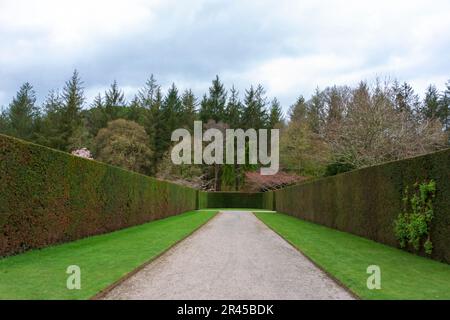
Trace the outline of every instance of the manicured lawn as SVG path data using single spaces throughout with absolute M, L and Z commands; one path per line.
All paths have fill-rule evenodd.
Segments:
M 308 222 L 279 213 L 261 213 L 255 212 L 256 216 L 290 242 L 321 267 L 340 281 L 356 294 L 363 299 L 450 299 L 450 269 L 449 265 L 414 255 L 398 249 L 377 243 L 370 240 Z M 369 276 L 366 272 L 368 265 L 378 265 L 381 269 L 381 290 L 369 290 L 365 284 Z
M 189 211 L 180 215 L 160 220 L 102 235 L 87 238 L 69 243 L 28 252 L 15 256 L 0 259 L 0 299 L 88 299 L 103 289 L 145 262 L 155 257 L 175 243 L 188 235 L 197 228 L 214 216 L 217 210 Z M 69 265 L 78 265 L 81 269 L 81 290 L 67 290 L 66 285 L 67 277 L 66 270 Z

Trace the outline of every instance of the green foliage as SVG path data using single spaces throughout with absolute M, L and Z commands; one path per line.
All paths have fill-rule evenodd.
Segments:
M 34 137 L 35 121 L 38 115 L 38 111 L 35 105 L 36 99 L 36 94 L 31 84 L 25 82 L 21 87 L 16 96 L 13 100 L 9 107 L 8 117 L 9 123 L 9 128 L 6 132 L 19 138 L 30 140 Z
M 404 206 L 403 210 L 395 221 L 395 233 L 401 247 L 403 248 L 410 244 L 416 251 L 420 249 L 420 245 L 424 238 L 427 238 L 423 244 L 426 254 L 432 254 L 432 243 L 430 239 L 430 225 L 433 219 L 434 214 L 432 202 L 435 197 L 436 185 L 432 179 L 431 181 L 418 184 L 419 183 L 414 184 L 415 190 L 411 196 L 409 193 L 409 187 L 405 188 L 403 200 Z
M 150 147 L 150 141 L 143 127 L 134 122 L 121 119 L 108 122 L 108 127 L 100 130 L 95 139 L 95 151 L 96 159 L 106 163 L 114 165 L 137 172 L 145 173 L 146 169 L 150 166 L 150 161 L 152 154 Z
M 0 135 L 0 256 L 9 255 L 33 248 L 41 248 L 52 244 L 70 241 L 92 235 L 104 233 L 176 214 L 196 208 L 196 190 L 152 178 L 94 161 L 85 159 L 2 135 Z

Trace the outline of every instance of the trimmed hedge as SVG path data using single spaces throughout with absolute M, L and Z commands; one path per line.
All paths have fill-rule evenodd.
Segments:
M 403 192 L 406 186 L 411 186 L 416 182 L 433 179 L 436 183 L 436 196 L 433 201 L 434 209 L 434 217 L 431 227 L 431 240 L 434 245 L 432 258 L 450 263 L 450 148 L 435 153 L 399 161 L 391 162 L 309 182 L 275 191 L 276 210 L 285 213 L 307 220 L 361 236 L 386 244 L 398 247 L 398 242 L 394 233 L 393 223 L 401 211 Z
M 263 201 L 264 193 L 251 193 L 229 192 L 209 192 L 199 191 L 198 194 L 199 199 L 198 204 L 200 209 L 205 208 L 248 208 L 259 209 L 263 208 Z
M 33 248 L 37 248 L 116 230 L 177 214 L 186 211 L 196 209 L 197 190 L 162 181 L 91 160 L 84 159 L 51 149 L 6 136 L 0 134 L 0 256 L 15 254 Z

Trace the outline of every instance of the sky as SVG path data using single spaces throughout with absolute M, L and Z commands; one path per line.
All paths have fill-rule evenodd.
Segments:
M 106 89 L 116 79 L 129 101 L 150 75 L 154 75 L 164 90 L 173 82 L 182 90 L 190 87 L 199 97 L 207 91 L 212 79 L 218 74 L 228 88 L 234 85 L 242 94 L 251 85 L 262 84 L 266 89 L 268 97 L 278 97 L 286 111 L 300 94 L 309 97 L 316 87 L 323 88 L 333 85 L 354 85 L 363 80 L 372 81 L 376 78 L 396 78 L 410 83 L 420 95 L 431 82 L 442 90 L 450 76 L 450 0 L 425 1 L 413 0 L 342 1 L 268 0 L 189 0 L 183 1 L 161 0 L 79 0 L 75 1 L 47 0 L 0 0 L 0 106 L 7 106 L 22 83 L 29 81 L 34 87 L 41 102 L 50 89 L 61 89 L 76 67 L 84 82 L 85 92 L 89 100 Z

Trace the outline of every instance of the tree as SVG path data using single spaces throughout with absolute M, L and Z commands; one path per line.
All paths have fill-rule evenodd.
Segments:
M 67 141 L 65 140 L 66 136 L 64 131 L 62 127 L 62 119 L 63 101 L 61 96 L 58 91 L 51 90 L 44 101 L 43 108 L 44 115 L 41 119 L 41 123 L 40 128 L 36 133 L 37 137 L 36 142 L 43 145 L 61 150 L 65 150 L 66 143 Z
M 9 106 L 8 115 L 9 129 L 8 133 L 16 137 L 27 140 L 32 140 L 34 136 L 35 121 L 38 116 L 38 110 L 35 105 L 36 99 L 36 95 L 32 85 L 27 82 L 22 85 L 13 100 Z
M 274 128 L 278 127 L 282 124 L 283 120 L 282 112 L 280 103 L 279 102 L 276 98 L 274 98 L 271 103 L 271 105 L 269 115 L 269 128 Z
M 442 95 L 441 96 L 439 103 L 439 109 L 438 114 L 439 118 L 444 126 L 445 130 L 450 133 L 450 79 L 446 84 L 446 89 Z M 449 144 L 450 142 L 450 136 L 449 138 Z
M 143 127 L 134 122 L 122 119 L 118 119 L 108 123 L 107 128 L 101 129 L 95 139 L 95 159 L 130 170 L 143 173 L 147 170 L 151 163 L 152 151 L 149 146 L 150 142 L 148 137 Z
M 297 100 L 295 104 L 290 107 L 289 111 L 289 115 L 290 121 L 299 122 L 305 121 L 307 119 L 308 107 L 304 98 L 301 94 Z
M 150 78 L 147 80 L 143 88 L 138 92 L 138 96 L 137 96 L 141 106 L 147 109 L 151 109 L 153 105 L 157 95 L 158 90 L 160 90 L 160 88 L 153 74 L 151 74 Z
M 410 114 L 418 110 L 420 103 L 418 95 L 414 91 L 411 85 L 406 82 L 400 85 L 397 81 L 394 81 L 392 88 L 394 96 L 395 106 L 395 110 L 402 112 L 406 112 Z
M 66 82 L 62 95 L 62 99 L 63 101 L 61 111 L 61 122 L 59 134 L 61 134 L 63 142 L 62 149 L 69 151 L 69 140 L 72 135 L 82 123 L 81 110 L 85 99 L 82 84 L 83 84 L 76 69 L 73 74 L 70 80 Z
M 227 93 L 225 89 L 218 76 L 212 81 L 212 85 L 209 89 L 209 94 L 208 98 L 203 100 L 201 105 L 200 114 L 199 113 L 200 118 L 203 123 L 207 123 L 211 119 L 217 122 L 223 121 L 224 119 L 225 108 L 227 99 Z
M 307 116 L 310 127 L 313 132 L 319 135 L 323 130 L 325 119 L 325 107 L 324 98 L 322 92 L 321 93 L 318 87 L 316 89 L 310 100 L 308 101 L 307 106 L 308 111 L 307 112 Z
M 235 129 L 239 128 L 241 124 L 241 120 L 243 109 L 243 108 L 242 104 L 239 99 L 239 94 L 237 90 L 236 90 L 234 86 L 233 85 L 230 91 L 230 98 L 225 109 L 224 122 L 228 124 L 230 128 Z
M 121 117 L 122 109 L 127 105 L 125 100 L 123 91 L 118 87 L 117 81 L 114 81 L 111 85 L 109 89 L 105 93 L 105 104 L 104 111 L 106 115 L 107 121 L 114 120 Z
M 420 111 L 421 114 L 423 118 L 428 119 L 434 119 L 438 118 L 439 106 L 439 93 L 435 85 L 429 85 L 426 91 L 424 100 L 423 105 Z
M 390 87 L 381 87 L 378 83 L 375 88 L 370 89 L 367 85 L 363 84 L 352 91 L 350 102 L 347 107 L 347 112 L 344 118 L 338 123 L 334 123 L 328 128 L 327 139 L 335 160 L 349 165 L 349 167 L 356 168 L 372 165 L 387 161 L 400 159 L 433 151 L 443 147 L 445 143 L 445 136 L 442 130 L 442 126 L 435 120 L 420 121 L 403 108 L 399 108 L 397 96 L 392 96 Z
M 180 120 L 182 124 L 185 128 L 193 128 L 194 121 L 196 120 L 196 114 L 197 100 L 195 96 L 192 91 L 193 90 L 188 89 L 190 90 L 185 90 L 181 98 L 181 118 Z
M 252 128 L 256 130 L 266 128 L 268 121 L 268 117 L 266 108 L 267 102 L 265 96 L 265 92 L 264 88 L 259 84 L 256 89 L 252 86 L 246 92 L 244 100 L 244 108 L 242 116 L 242 124 L 245 129 Z

